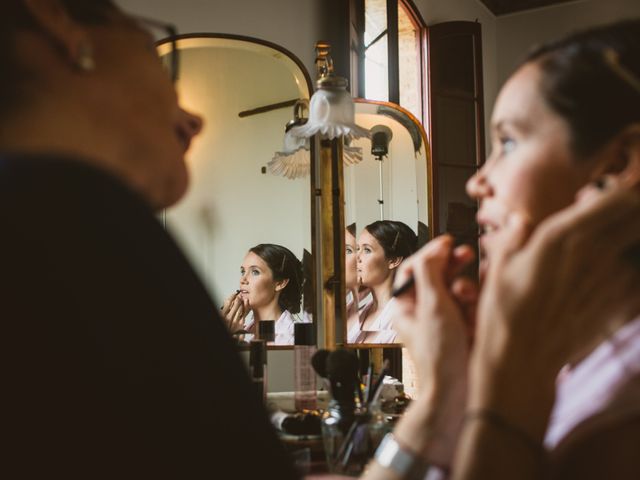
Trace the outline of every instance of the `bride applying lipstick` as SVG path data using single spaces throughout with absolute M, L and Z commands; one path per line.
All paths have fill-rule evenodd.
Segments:
M 275 320 L 275 345 L 293 345 L 294 319 L 293 315 L 300 311 L 302 291 L 302 268 L 300 262 L 291 251 L 282 246 L 274 244 L 260 244 L 248 250 L 241 265 L 239 289 L 226 299 L 221 311 L 232 334 L 244 332 L 255 335 L 257 323 L 262 320 Z

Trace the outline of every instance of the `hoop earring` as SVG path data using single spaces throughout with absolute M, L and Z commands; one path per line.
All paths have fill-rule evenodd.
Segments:
M 76 60 L 76 66 L 81 70 L 85 72 L 90 72 L 95 70 L 95 60 L 93 56 L 93 48 L 89 42 L 83 42 L 79 44 L 77 57 Z

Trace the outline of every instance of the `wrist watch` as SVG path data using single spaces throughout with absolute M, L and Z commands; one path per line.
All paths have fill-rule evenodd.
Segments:
M 398 476 L 403 479 L 411 479 L 422 480 L 427 472 L 429 465 L 412 452 L 404 448 L 397 442 L 392 433 L 387 433 L 376 450 L 375 457 L 378 464 L 392 471 Z

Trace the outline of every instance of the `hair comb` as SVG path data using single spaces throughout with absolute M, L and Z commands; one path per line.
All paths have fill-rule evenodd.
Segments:
M 605 63 L 611 70 L 615 74 L 638 92 L 640 94 L 640 79 L 631 71 L 620 63 L 618 52 L 611 48 L 606 48 L 603 53 L 603 56 Z

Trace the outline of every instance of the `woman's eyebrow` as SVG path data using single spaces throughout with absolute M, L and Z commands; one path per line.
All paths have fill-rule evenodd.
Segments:
M 491 130 L 495 132 L 503 131 L 506 128 L 514 128 L 521 131 L 525 132 L 529 130 L 530 126 L 530 122 L 525 118 L 511 118 L 509 119 L 501 119 L 496 122 L 491 122 Z

